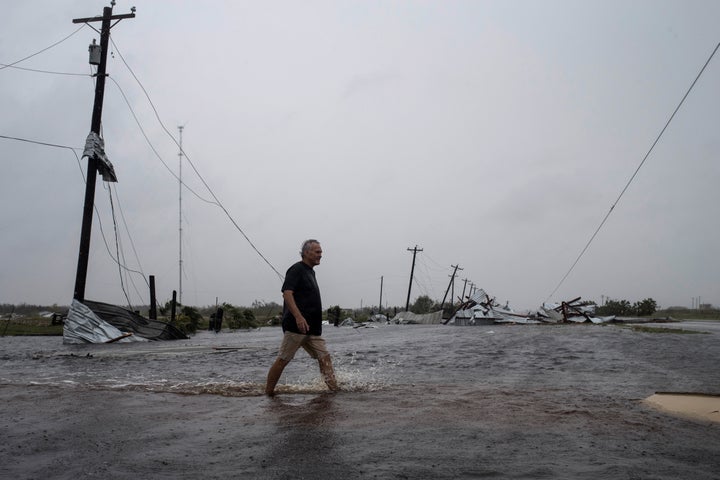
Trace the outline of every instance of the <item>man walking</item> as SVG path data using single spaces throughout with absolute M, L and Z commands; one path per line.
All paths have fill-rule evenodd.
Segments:
M 294 264 L 287 270 L 282 289 L 284 303 L 282 321 L 283 339 L 278 356 L 268 372 L 265 394 L 269 396 L 274 396 L 275 387 L 284 369 L 301 346 L 311 357 L 317 359 L 322 376 L 329 389 L 333 391 L 338 390 L 330 355 L 322 336 L 322 307 L 320 293 L 315 277 L 314 267 L 320 264 L 322 249 L 319 242 L 314 239 L 308 239 L 301 245 L 301 261 Z

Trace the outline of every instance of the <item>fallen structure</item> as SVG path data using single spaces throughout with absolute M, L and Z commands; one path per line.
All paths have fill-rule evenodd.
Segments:
M 544 304 L 541 308 L 539 314 L 543 316 L 553 323 L 571 322 L 578 323 L 590 322 L 598 324 L 611 322 L 615 320 L 616 316 L 595 316 L 595 304 L 585 304 L 579 303 L 582 297 L 578 297 L 568 302 L 564 301 L 559 304 Z
M 103 343 L 187 339 L 187 335 L 173 325 L 157 320 L 149 319 L 129 310 L 114 305 L 86 300 L 82 302 L 74 299 L 63 325 L 63 342 L 72 344 L 85 343 Z
M 615 316 L 599 317 L 595 315 L 595 304 L 581 304 L 581 296 L 570 301 L 557 304 L 545 304 L 536 311 L 530 311 L 516 312 L 507 305 L 502 306 L 482 289 L 479 289 L 464 302 L 458 308 L 450 318 L 444 321 L 444 324 L 452 323 L 457 326 L 491 324 L 495 323 L 524 324 L 563 323 L 581 323 L 585 322 L 600 323 L 607 323 L 615 320 Z
M 392 318 L 391 322 L 397 324 L 442 324 L 442 311 L 438 311 L 424 314 L 417 314 L 407 311 L 399 312 Z

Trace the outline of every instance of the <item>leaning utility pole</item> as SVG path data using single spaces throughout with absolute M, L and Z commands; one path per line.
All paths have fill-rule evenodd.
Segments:
M 442 310 L 444 306 L 445 301 L 447 297 L 447 295 L 451 288 L 451 286 L 454 286 L 454 279 L 457 271 L 459 270 L 463 270 L 463 268 L 460 268 L 459 265 L 452 265 L 450 266 L 454 268 L 454 270 L 451 276 L 451 279 L 442 301 L 441 304 L 440 310 Z M 453 290 L 453 295 L 451 295 L 451 306 L 454 302 L 453 297 L 454 296 L 454 292 Z
M 466 288 L 468 281 L 468 279 L 463 279 L 464 283 L 463 287 L 463 291 L 460 302 L 461 303 L 465 302 L 465 294 Z
M 423 251 L 423 249 L 418 249 L 417 245 L 412 249 L 407 247 L 407 250 L 413 252 L 413 259 L 410 276 L 410 279 L 406 304 L 406 310 L 404 311 L 409 311 L 409 304 L 413 277 L 415 262 L 417 252 Z
M 131 14 L 112 15 L 112 8 L 115 4 L 115 0 L 111 0 L 111 7 L 104 8 L 102 17 L 97 17 L 73 19 L 73 23 L 88 23 L 102 21 L 102 25 L 100 33 L 100 55 L 96 77 L 96 85 L 93 112 L 91 124 L 91 134 L 87 137 L 85 153 L 88 157 L 88 164 L 82 226 L 76 280 L 73 298 L 79 301 L 84 301 L 86 283 L 94 203 L 95 187 L 98 169 L 102 169 L 105 179 L 108 161 L 104 154 L 104 148 L 100 135 L 103 102 L 106 72 L 106 64 L 110 31 L 112 27 L 111 21 L 135 17 L 133 6 Z M 89 144 L 95 144 L 95 149 L 89 149 Z M 93 64 L 93 45 L 90 51 Z M 108 168 L 112 171 L 112 165 Z

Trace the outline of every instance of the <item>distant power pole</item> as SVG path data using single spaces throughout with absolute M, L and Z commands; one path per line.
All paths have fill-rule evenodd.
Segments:
M 450 282 L 443 298 L 440 309 L 442 310 L 444 306 L 445 301 L 447 297 L 448 292 L 450 291 L 452 286 L 454 286 L 454 279 L 457 271 L 459 270 L 463 270 L 463 268 L 460 268 L 459 265 L 454 265 L 456 266 L 451 265 L 454 269 L 453 273 L 452 273 Z M 453 295 L 451 295 L 451 305 L 454 303 L 453 298 L 454 292 L 453 290 Z
M 95 152 L 88 154 L 88 163 L 85 196 L 77 272 L 73 298 L 79 301 L 84 301 L 87 275 L 95 191 L 96 181 L 98 168 L 106 169 L 106 165 L 102 165 L 104 154 Z M 112 15 L 112 7 L 116 2 L 112 0 L 111 7 L 104 8 L 102 17 L 96 17 L 73 19 L 73 23 L 88 23 L 102 21 L 100 36 L 100 56 L 97 69 L 95 95 L 91 127 L 91 133 L 86 144 L 86 153 L 88 149 L 88 145 L 94 138 L 96 142 L 102 144 L 100 136 L 102 112 L 106 74 L 106 64 L 110 31 L 112 27 L 111 21 L 135 17 L 135 7 L 130 10 L 134 13 L 119 15 Z M 91 45 L 91 62 L 94 63 L 93 50 Z
M 380 279 L 380 296 L 379 305 L 378 314 L 382 313 L 382 303 L 383 283 L 383 276 L 381 276 Z
M 406 303 L 406 310 L 404 311 L 409 311 L 409 305 L 413 276 L 416 257 L 417 252 L 422 252 L 424 249 L 418 249 L 417 245 L 413 248 L 407 248 L 407 250 L 413 252 L 413 260 L 411 269 L 409 286 L 408 291 Z

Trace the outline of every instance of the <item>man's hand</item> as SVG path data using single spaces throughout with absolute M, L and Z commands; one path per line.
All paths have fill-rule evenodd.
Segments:
M 295 301 L 294 296 L 294 292 L 291 290 L 283 290 L 283 299 L 290 311 L 290 312 L 296 320 L 296 324 L 299 332 L 305 334 L 309 332 L 309 325 L 301 313 Z
M 307 322 L 304 317 L 300 316 L 296 318 L 296 322 L 299 332 L 304 334 L 308 333 L 309 329 L 309 326 Z

